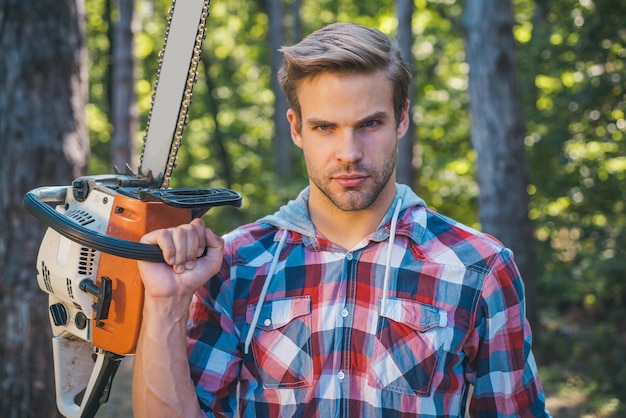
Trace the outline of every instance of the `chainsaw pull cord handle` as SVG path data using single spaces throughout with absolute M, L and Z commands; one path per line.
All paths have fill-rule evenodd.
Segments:
M 157 262 L 165 262 L 160 248 L 156 245 L 139 243 L 108 236 L 86 228 L 53 209 L 50 205 L 64 204 L 67 191 L 71 186 L 59 186 L 55 187 L 40 187 L 27 192 L 23 199 L 23 204 L 29 212 L 49 227 L 53 229 L 66 238 L 85 246 L 112 255 L 137 260 Z

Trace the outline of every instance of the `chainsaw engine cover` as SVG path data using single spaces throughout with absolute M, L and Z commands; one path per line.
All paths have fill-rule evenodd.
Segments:
M 50 318 L 54 337 L 77 337 L 103 350 L 122 355 L 134 353 L 141 323 L 141 315 L 143 307 L 143 286 L 135 260 L 109 254 L 86 247 L 63 236 L 50 227 L 44 236 L 38 256 L 38 283 L 41 289 L 49 294 Z M 68 188 L 65 204 L 57 206 L 56 210 L 68 218 L 86 228 L 108 236 L 136 242 L 146 233 L 156 229 L 175 226 L 192 221 L 192 209 L 175 207 L 156 201 L 142 201 L 107 187 L 95 187 L 83 201 L 76 200 L 72 191 Z

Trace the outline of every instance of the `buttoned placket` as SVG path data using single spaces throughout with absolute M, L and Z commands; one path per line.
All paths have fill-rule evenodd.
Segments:
M 341 337 L 341 345 L 340 349 L 342 354 L 340 361 L 339 370 L 336 375 L 337 378 L 344 394 L 350 393 L 350 380 L 348 377 L 350 363 L 352 330 L 354 319 L 352 315 L 356 297 L 356 288 L 358 256 L 355 252 L 351 251 L 345 254 L 345 272 L 344 279 L 346 287 L 345 298 L 343 302 L 343 307 L 339 312 L 342 330 Z M 344 395 L 344 400 L 340 406 L 340 416 L 346 417 L 350 417 L 349 403 Z

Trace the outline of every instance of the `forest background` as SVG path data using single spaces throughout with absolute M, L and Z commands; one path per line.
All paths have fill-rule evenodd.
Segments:
M 534 269 L 530 294 L 536 336 L 535 351 L 544 385 L 556 416 L 618 417 L 626 414 L 626 231 L 626 25 L 626 3 L 621 0 L 513 0 L 510 28 L 514 43 L 515 69 L 522 134 L 523 154 L 517 159 L 529 178 L 523 192 L 528 199 L 527 217 L 531 226 Z M 409 138 L 410 166 L 399 173 L 433 209 L 481 230 L 481 195 L 489 186 L 478 182 L 480 165 L 469 119 L 491 104 L 471 101 L 468 56 L 468 11 L 473 0 L 414 0 L 407 10 L 390 0 L 265 1 L 215 0 L 211 6 L 193 101 L 171 186 L 176 187 L 229 187 L 244 196 L 242 209 L 214 208 L 204 217 L 213 229 L 222 233 L 277 209 L 307 184 L 303 163 L 281 122 L 284 108 L 275 92 L 274 77 L 277 45 L 293 43 L 321 25 L 337 21 L 351 21 L 378 28 L 393 36 L 399 36 L 399 23 L 409 12 L 410 46 L 415 82 L 412 93 L 414 130 Z M 113 165 L 137 167 L 166 23 L 169 0 L 136 1 L 89 0 L 85 2 L 88 86 L 85 121 L 90 153 L 81 171 L 91 174 L 112 173 Z M 115 56 L 116 35 L 130 40 L 131 52 Z M 3 270 L 0 296 L 8 296 L 8 270 Z M 0 389 L 11 386 L 11 376 L 5 364 Z M 122 77 L 111 69 L 130 65 L 132 77 Z M 120 113 L 120 92 L 127 91 L 127 109 Z M 12 404 L 4 388 L 0 404 Z M 12 355 L 5 345 L 2 358 Z M 29 286 L 37 287 L 33 274 Z M 71 171 L 64 184 L 72 182 Z M 0 141 L 8 140 L 2 130 Z M 504 242 L 513 247 L 524 244 Z

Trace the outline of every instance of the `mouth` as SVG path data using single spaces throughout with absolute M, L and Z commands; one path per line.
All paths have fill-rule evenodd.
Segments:
M 343 188 L 349 189 L 352 188 L 356 188 L 360 186 L 367 180 L 368 176 L 364 174 L 358 174 L 352 173 L 350 174 L 341 174 L 333 176 L 333 180 Z

